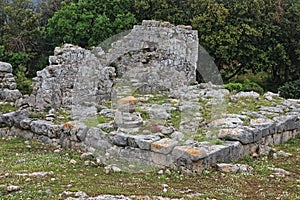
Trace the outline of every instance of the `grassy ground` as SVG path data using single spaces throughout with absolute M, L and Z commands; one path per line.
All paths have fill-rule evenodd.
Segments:
M 60 195 L 64 191 L 84 191 L 90 196 L 95 196 L 101 194 L 147 195 L 152 196 L 183 197 L 186 199 L 188 194 L 197 194 L 198 196 L 191 199 L 290 199 L 300 199 L 300 138 L 274 148 L 293 154 L 289 158 L 279 157 L 275 160 L 271 155 L 267 158 L 262 157 L 257 159 L 253 159 L 249 157 L 238 162 L 251 165 L 254 169 L 253 173 L 247 174 L 238 173 L 234 174 L 226 174 L 212 170 L 203 171 L 203 174 L 193 175 L 183 175 L 176 172 L 172 172 L 168 174 L 159 175 L 155 172 L 144 174 L 115 173 L 105 174 L 104 168 L 100 167 L 85 166 L 84 161 L 80 159 L 80 153 L 63 150 L 55 153 L 53 147 L 42 144 L 36 141 L 26 141 L 23 139 L 14 139 L 0 138 L 0 199 L 64 199 L 65 195 Z M 277 167 L 293 172 L 288 176 L 277 176 L 272 174 L 268 167 Z M 44 177 L 22 177 L 16 175 L 19 173 L 25 173 L 29 174 L 33 172 L 54 172 Z M 7 186 L 12 185 L 20 186 L 20 190 L 16 192 L 7 193 Z M 166 193 L 163 190 L 163 184 L 167 184 L 169 187 Z M 71 159 L 77 160 L 77 164 L 70 164 Z

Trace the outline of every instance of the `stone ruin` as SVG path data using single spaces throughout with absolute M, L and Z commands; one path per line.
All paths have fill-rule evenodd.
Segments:
M 14 77 L 12 73 L 12 67 L 10 64 L 2 62 L 0 62 L 0 99 L 6 101 L 11 102 L 15 101 L 20 98 L 21 98 L 22 94 L 21 93 L 17 88 Z
M 108 48 L 95 47 L 89 50 L 69 44 L 55 48 L 54 55 L 49 57 L 49 66 L 37 73 L 37 77 L 33 79 L 34 90 L 30 97 L 19 99 L 21 95 L 16 91 L 11 72 L 11 65 L 1 62 L 0 69 L 2 80 L 0 94 L 10 100 L 19 100 L 15 103 L 23 108 L 15 112 L 0 114 L 0 121 L 5 127 L 0 129 L 0 136 L 17 136 L 30 139 L 34 138 L 60 147 L 76 149 L 92 152 L 107 165 L 124 165 L 119 167 L 131 168 L 134 172 L 138 166 L 145 171 L 147 166 L 166 167 L 176 168 L 188 172 L 200 172 L 206 167 L 219 162 L 231 162 L 251 154 L 260 152 L 268 145 L 280 144 L 300 135 L 300 101 L 294 100 L 282 100 L 281 105 L 271 106 L 265 106 L 254 112 L 249 111 L 238 114 L 226 114 L 226 110 L 220 109 L 225 103 L 224 99 L 227 95 L 232 103 L 244 99 L 256 101 L 261 98 L 271 101 L 279 98 L 277 94 L 267 93 L 262 97 L 256 93 L 240 93 L 230 96 L 229 91 L 220 86 L 209 84 L 195 84 L 197 64 L 199 60 L 198 38 L 197 31 L 191 30 L 190 26 L 174 26 L 166 22 L 144 21 L 142 25 L 137 25 L 126 35 L 110 43 Z M 52 123 L 53 119 L 43 120 L 30 117 L 32 110 L 55 112 L 62 108 L 68 111 L 74 120 L 60 124 Z M 201 142 L 193 139 L 199 128 L 206 128 L 205 135 L 214 140 L 221 141 L 218 145 L 205 140 Z M 100 116 L 109 120 L 91 127 L 85 123 L 90 119 Z M 212 107 L 211 114 L 215 116 L 208 120 L 204 119 L 203 107 Z M 156 98 L 155 94 L 164 99 L 154 103 L 148 100 Z M 176 126 L 170 118 L 176 121 L 176 116 L 181 120 Z M 15 97 L 13 92 L 8 94 L 7 91 L 15 91 Z M 4 96 L 2 91 L 6 91 Z

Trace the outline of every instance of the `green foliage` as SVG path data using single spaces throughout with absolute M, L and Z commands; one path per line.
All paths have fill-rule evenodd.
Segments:
M 242 91 L 246 91 L 245 92 L 250 91 L 259 92 L 257 93 L 263 94 L 264 92 L 263 88 L 261 86 L 254 82 L 248 81 L 250 80 L 245 80 L 243 83 Z
M 224 88 L 227 89 L 232 92 L 233 91 L 238 92 L 243 91 L 247 92 L 252 91 L 259 92 L 257 93 L 263 94 L 264 90 L 261 86 L 256 83 L 251 81 L 247 79 L 241 83 L 229 83 L 224 85 Z
M 289 82 L 285 84 L 279 88 L 279 95 L 284 98 L 286 98 L 299 99 L 300 97 L 300 79 L 297 80 L 292 82 Z
M 129 6 L 131 5 L 129 0 L 123 1 L 116 0 L 110 1 L 84 1 L 80 0 L 77 2 L 73 2 L 68 5 L 63 2 L 62 9 L 54 13 L 53 17 L 49 19 L 46 31 L 47 38 L 52 41 L 53 45 L 59 45 L 63 43 L 70 43 L 86 47 L 89 46 L 98 45 L 102 41 L 109 37 L 122 31 L 130 29 L 137 22 L 134 16 L 130 11 Z
M 23 95 L 26 94 L 31 94 L 33 89 L 32 83 L 31 79 L 29 79 L 25 76 L 26 68 L 23 66 L 21 64 L 17 70 L 16 75 L 15 81 L 16 80 L 17 87 Z
M 227 84 L 226 85 L 225 83 L 224 88 L 229 90 L 230 92 L 234 91 L 238 91 L 237 92 L 242 90 L 243 86 L 241 83 L 229 83 Z
M 17 109 L 16 107 L 12 106 L 8 103 L 3 103 L 5 104 L 0 104 L 0 113 L 6 113 L 14 111 L 18 110 Z

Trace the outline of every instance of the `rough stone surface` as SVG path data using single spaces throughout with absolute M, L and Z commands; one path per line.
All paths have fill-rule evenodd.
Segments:
M 93 111 L 83 112 L 84 108 L 92 107 L 94 103 L 104 99 L 110 99 L 111 90 L 113 83 L 114 71 L 112 68 L 104 66 L 97 57 L 93 51 L 90 51 L 77 46 L 67 44 L 62 47 L 55 48 L 54 55 L 51 59 L 50 65 L 41 71 L 37 72 L 37 77 L 33 79 L 34 90 L 30 98 L 32 106 L 41 109 L 66 107 L 74 110 L 75 116 L 82 117 L 79 113 L 93 115 Z M 76 112 L 79 108 L 81 111 Z
M 158 141 L 152 143 L 151 145 L 151 149 L 154 153 L 155 152 L 163 154 L 169 154 L 178 143 L 178 141 L 166 138 L 165 138 L 163 139 L 162 139 Z
M 17 89 L 17 85 L 16 85 L 14 77 L 12 73 L 12 67 L 9 63 L 2 62 L 0 61 L 0 100 L 11 101 L 13 102 L 21 98 L 22 96 L 21 92 Z
M 107 56 L 107 61 L 109 65 L 117 66 L 117 74 L 130 80 L 130 84 L 135 86 L 145 93 L 150 93 L 161 90 L 175 87 L 179 85 L 190 83 L 196 81 L 196 71 L 198 56 L 198 36 L 197 31 L 185 29 L 179 26 L 164 26 L 163 22 L 146 20 L 140 25 L 136 25 L 130 33 L 120 40 L 114 43 Z

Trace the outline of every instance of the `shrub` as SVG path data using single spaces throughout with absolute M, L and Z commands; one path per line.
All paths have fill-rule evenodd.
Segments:
M 261 94 L 265 93 L 264 92 L 264 90 L 261 86 L 254 82 L 249 81 L 251 80 L 246 79 L 243 83 L 243 86 L 242 91 L 248 92 L 251 91 L 257 92 Z
M 300 79 L 298 79 L 298 80 L 286 83 L 282 86 L 279 89 L 279 94 L 281 97 L 286 98 L 299 99 L 300 97 Z
M 232 92 L 233 91 L 239 92 L 242 91 L 247 92 L 252 91 L 257 92 L 261 94 L 264 92 L 264 89 L 259 85 L 258 84 L 247 79 L 242 83 L 229 83 L 224 85 L 225 88 Z
M 227 84 L 226 85 L 225 83 L 224 88 L 229 90 L 230 92 L 234 91 L 238 91 L 237 92 L 242 90 L 243 86 L 241 83 L 229 83 Z

